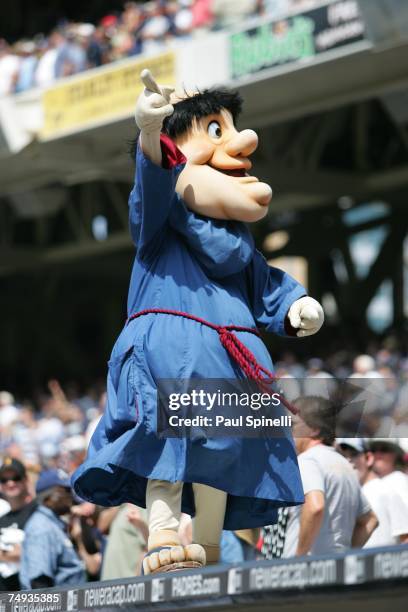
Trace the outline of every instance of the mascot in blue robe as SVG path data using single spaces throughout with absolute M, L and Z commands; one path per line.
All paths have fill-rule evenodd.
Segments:
M 115 345 L 109 362 L 107 407 L 91 441 L 86 460 L 73 475 L 73 486 L 78 496 L 104 506 L 115 506 L 127 501 L 147 508 L 149 529 L 148 552 L 143 562 L 144 574 L 216 563 L 219 559 L 219 543 L 222 529 L 237 530 L 263 526 L 275 522 L 277 508 L 303 503 L 303 491 L 290 430 L 273 437 L 160 437 L 157 432 L 158 380 L 252 379 L 265 389 L 265 380 L 272 375 L 272 361 L 257 329 L 281 335 L 304 337 L 318 332 L 324 320 L 321 305 L 306 295 L 306 290 L 285 272 L 269 266 L 255 247 L 246 223 L 261 220 L 267 213 L 273 190 L 252 174 L 250 157 L 257 147 L 257 135 L 250 129 L 238 131 L 235 124 L 243 103 L 238 93 L 217 89 L 177 97 L 171 88 L 159 86 L 147 69 L 141 74 L 145 88 L 136 105 L 136 122 L 141 132 L 137 143 L 135 183 L 129 199 L 130 228 L 136 251 L 128 298 L 128 320 Z M 193 543 L 182 547 L 178 533 L 181 511 L 193 515 Z

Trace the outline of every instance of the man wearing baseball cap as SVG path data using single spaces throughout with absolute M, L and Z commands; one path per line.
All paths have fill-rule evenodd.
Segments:
M 375 450 L 382 447 L 374 440 L 364 442 L 361 438 L 337 438 L 336 443 L 338 449 L 349 461 L 357 472 L 362 489 L 379 521 L 379 525 L 374 531 L 364 546 L 365 547 L 388 546 L 403 543 L 408 544 L 408 508 L 399 491 L 394 489 L 390 484 L 387 476 L 380 478 L 375 470 Z M 389 444 L 385 444 L 385 452 L 392 452 L 393 448 Z
M 38 508 L 30 518 L 25 527 L 25 539 L 23 545 L 20 573 L 20 581 L 22 589 L 36 589 L 79 584 L 85 580 L 84 567 L 72 544 L 67 532 L 67 524 L 61 517 L 69 515 L 73 501 L 69 478 L 67 474 L 61 470 L 52 469 L 41 472 L 36 487 L 37 499 L 40 504 Z
M 405 454 L 401 446 L 400 438 L 373 438 L 367 442 L 368 447 L 374 456 L 373 470 L 389 487 L 400 495 L 404 501 L 405 504 L 408 508 L 408 475 L 404 472 L 405 460 Z
M 305 497 L 304 506 L 290 509 L 285 535 L 282 557 L 299 556 L 309 554 L 329 554 L 341 552 L 351 547 L 362 547 L 379 523 L 362 491 L 356 475 L 344 457 L 340 456 L 334 448 L 336 416 L 336 409 L 329 400 L 320 396 L 303 396 L 293 402 L 299 413 L 293 417 L 293 431 Z
M 25 525 L 38 505 L 30 493 L 25 466 L 17 459 L 7 456 L 0 467 L 0 491 L 3 496 L 10 506 L 10 510 L 4 515 L 0 517 L 0 591 L 14 591 L 19 590 L 19 570 L 21 551 L 21 545 L 24 539 L 24 529 Z

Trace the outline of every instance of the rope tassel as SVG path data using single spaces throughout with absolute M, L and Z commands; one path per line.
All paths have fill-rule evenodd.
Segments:
M 249 379 L 257 382 L 260 389 L 266 393 L 271 394 L 270 386 L 279 379 L 274 374 L 259 364 L 253 354 L 238 338 L 233 332 L 224 327 L 218 330 L 221 343 L 230 355 L 238 364 Z M 277 392 L 280 401 L 293 415 L 297 414 L 298 410 L 281 394 Z

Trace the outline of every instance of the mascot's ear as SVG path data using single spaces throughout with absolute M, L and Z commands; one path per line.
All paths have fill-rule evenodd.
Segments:
M 188 138 L 179 143 L 178 147 L 186 157 L 190 163 L 197 165 L 202 165 L 206 164 L 210 161 L 213 156 L 214 152 L 214 147 L 211 143 L 204 140 L 197 139 L 188 141 Z

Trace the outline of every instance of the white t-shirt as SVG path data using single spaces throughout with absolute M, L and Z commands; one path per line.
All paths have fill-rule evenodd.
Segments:
M 19 528 L 16 523 L 8 527 L 0 529 L 0 539 L 2 547 L 13 546 L 17 544 L 21 545 L 24 539 L 24 530 Z M 0 576 L 6 578 L 18 573 L 20 564 L 14 561 L 0 561 Z
M 12 88 L 14 77 L 19 70 L 20 62 L 20 58 L 14 55 L 11 54 L 3 56 L 0 60 L 0 97 L 13 93 Z
M 0 427 L 6 427 L 10 426 L 13 422 L 17 420 L 19 415 L 19 410 L 15 406 L 10 404 L 0 408 Z
M 408 475 L 398 470 L 396 470 L 387 476 L 383 477 L 382 481 L 387 484 L 388 487 L 399 495 L 403 500 L 405 505 L 408 507 Z
M 325 507 L 322 525 L 319 533 L 311 549 L 311 554 L 329 554 L 342 551 L 350 547 L 353 532 L 357 518 L 370 511 L 371 507 L 363 494 L 355 472 L 349 462 L 333 448 L 320 443 L 297 456 L 305 495 L 312 491 L 323 491 L 325 499 Z M 283 554 L 285 558 L 295 556 L 299 537 L 300 517 L 302 506 L 290 509 Z
M 36 85 L 41 86 L 46 86 L 53 82 L 56 78 L 56 62 L 58 54 L 58 49 L 53 48 L 46 50 L 43 56 L 39 59 L 36 70 L 35 75 L 35 79 Z
M 148 19 L 143 27 L 142 32 L 142 36 L 146 36 L 150 37 L 159 38 L 163 36 L 168 32 L 170 23 L 169 22 L 164 15 L 158 15 Z
M 192 13 L 190 9 L 184 8 L 186 9 L 182 9 L 175 15 L 174 22 L 177 28 L 181 30 L 187 30 L 192 27 L 193 17 Z
M 388 485 L 385 479 L 376 478 L 363 485 L 362 489 L 373 510 L 379 521 L 379 525 L 364 546 L 365 548 L 370 547 L 394 545 L 399 543 L 398 536 L 408 533 L 408 508 L 401 497 L 393 490 L 392 486 Z
M 6 500 L 0 498 L 0 517 L 4 516 L 5 514 L 9 512 L 11 508 L 9 504 Z

